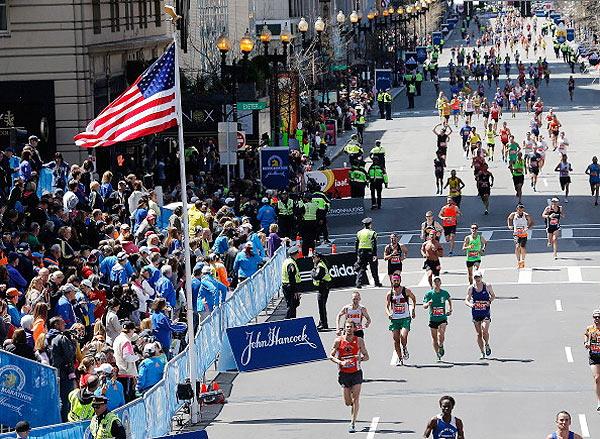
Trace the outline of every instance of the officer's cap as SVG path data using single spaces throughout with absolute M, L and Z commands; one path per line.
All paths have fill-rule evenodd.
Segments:
M 362 220 L 362 224 L 366 224 L 365 225 L 373 223 L 372 222 L 372 218 L 368 217 Z
M 294 246 L 296 245 L 292 246 L 288 249 L 288 254 L 291 255 L 299 253 L 299 249 L 298 246 Z
M 107 404 L 108 400 L 108 398 L 104 396 L 100 395 L 96 395 L 98 396 L 94 396 L 93 400 L 91 405 L 94 407 L 98 407 L 102 405 Z

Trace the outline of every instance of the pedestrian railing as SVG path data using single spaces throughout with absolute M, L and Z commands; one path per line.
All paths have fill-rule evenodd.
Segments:
M 281 268 L 286 255 L 285 246 L 278 249 L 273 257 L 256 273 L 237 288 L 230 298 L 219 306 L 200 324 L 195 344 L 198 355 L 198 376 L 202 376 L 216 360 L 222 348 L 226 329 L 230 327 L 245 325 L 261 313 L 281 288 Z M 147 439 L 165 435 L 171 431 L 172 419 L 185 402 L 176 399 L 177 384 L 184 382 L 189 375 L 188 366 L 188 347 L 168 362 L 165 368 L 163 379 L 141 397 L 120 408 L 115 410 L 126 429 L 128 439 Z M 31 431 L 30 438 L 59 439 L 87 439 L 91 437 L 89 433 L 89 421 L 68 423 L 36 428 Z M 14 433 L 0 435 L 0 439 L 15 437 Z

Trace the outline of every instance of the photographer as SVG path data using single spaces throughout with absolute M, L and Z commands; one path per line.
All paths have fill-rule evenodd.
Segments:
M 65 321 L 60 317 L 52 317 L 49 322 L 49 330 L 46 340 L 51 365 L 58 370 L 59 378 L 61 403 L 61 417 L 66 423 L 70 405 L 68 398 L 69 394 L 75 386 L 76 382 L 76 376 L 74 367 L 76 350 L 75 345 L 69 333 L 65 331 Z
M 112 366 L 108 363 L 104 363 L 95 369 L 95 370 L 100 380 L 100 384 L 95 393 L 96 396 L 105 396 L 108 400 L 108 410 L 114 410 L 124 405 L 125 403 L 125 398 L 123 385 L 117 380 L 118 368 Z
M 143 353 L 144 359 L 139 366 L 139 374 L 137 382 L 136 390 L 139 396 L 152 387 L 162 379 L 163 374 L 166 362 L 164 356 L 160 356 L 155 343 L 149 343 L 144 346 Z
M 168 359 L 172 358 L 170 350 L 172 337 L 173 332 L 181 333 L 186 331 L 187 325 L 183 323 L 172 322 L 168 316 L 165 313 L 167 306 L 165 298 L 162 297 L 155 300 L 152 305 L 152 313 L 151 317 L 152 325 L 152 334 L 160 344 Z

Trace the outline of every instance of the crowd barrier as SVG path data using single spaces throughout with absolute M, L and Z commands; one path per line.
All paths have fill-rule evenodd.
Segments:
M 218 307 L 202 322 L 196 335 L 197 365 L 198 376 L 202 376 L 215 361 L 222 348 L 225 332 L 228 327 L 245 325 L 257 316 L 277 293 L 281 286 L 281 267 L 286 256 L 285 247 L 280 247 L 275 254 L 255 275 L 243 282 L 227 300 Z M 172 418 L 183 405 L 183 401 L 177 401 L 176 394 L 177 384 L 183 382 L 188 376 L 188 348 L 167 363 L 162 380 L 140 398 L 114 411 L 125 425 L 128 439 L 147 439 L 165 435 L 170 433 Z M 75 423 L 68 423 L 36 428 L 31 431 L 30 438 L 58 439 L 89 439 L 89 421 Z M 0 439 L 13 438 L 14 433 L 0 435 Z

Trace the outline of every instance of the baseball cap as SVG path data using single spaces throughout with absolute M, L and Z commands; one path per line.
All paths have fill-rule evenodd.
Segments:
M 20 252 L 25 252 L 30 250 L 30 246 L 29 243 L 25 242 L 23 242 L 18 245 L 17 250 Z
M 268 203 L 269 201 L 270 200 L 266 197 L 263 197 L 261 201 L 263 203 Z
M 20 421 L 16 424 L 15 429 L 15 431 L 18 433 L 23 433 L 28 432 L 31 430 L 30 425 L 27 421 Z
M 120 225 L 120 229 L 125 230 L 125 229 L 129 229 L 131 228 L 129 224 L 124 223 Z
M 29 136 L 28 140 L 31 141 L 35 141 L 35 140 L 39 141 L 40 140 L 39 137 L 35 136 L 36 135 L 32 135 L 30 136 Z
M 295 246 L 290 247 L 288 251 L 288 254 L 291 255 L 299 253 L 299 247 L 294 245 Z
M 154 219 L 156 218 L 156 214 L 152 212 L 153 213 L 148 213 L 146 218 L 149 219 Z
M 203 275 L 204 274 L 207 274 L 212 272 L 212 268 L 208 265 L 204 265 L 206 266 L 203 266 L 201 271 Z
M 81 281 L 80 285 L 83 286 L 85 286 L 89 288 L 93 288 L 92 282 L 88 279 L 84 279 L 86 280 Z
M 595 309 L 592 314 L 592 316 L 600 316 L 600 309 Z
M 96 373 L 112 374 L 113 370 L 113 366 L 108 363 L 103 363 L 98 367 L 94 369 Z
M 551 202 L 559 202 L 559 199 L 557 197 L 553 197 L 551 200 Z
M 14 288 L 9 288 L 6 292 L 6 296 L 10 298 L 13 297 L 17 297 L 21 295 L 21 294 L 17 289 L 13 287 Z
M 480 271 L 478 270 L 473 273 L 473 277 L 483 277 L 483 273 Z
M 121 252 L 119 252 L 117 256 L 118 261 L 123 261 L 127 259 L 127 253 L 123 251 Z
M 525 207 L 523 203 L 518 203 L 516 207 L 519 208 L 523 208 Z
M 225 204 L 233 204 L 235 200 L 234 198 L 230 198 L 230 197 L 225 199 Z

